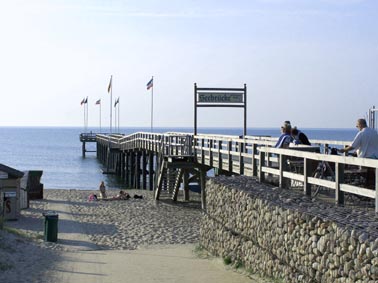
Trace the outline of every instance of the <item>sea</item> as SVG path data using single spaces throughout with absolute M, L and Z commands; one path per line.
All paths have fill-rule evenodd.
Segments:
M 81 147 L 82 145 L 79 139 L 79 135 L 84 132 L 84 129 L 79 127 L 0 127 L 0 163 L 21 171 L 38 170 L 43 170 L 41 181 L 46 189 L 69 189 L 88 190 L 97 189 L 101 181 L 105 181 L 108 189 L 121 189 L 126 187 L 120 178 L 114 175 L 109 175 L 103 174 L 102 165 L 96 158 L 96 153 L 87 153 L 85 158 L 82 157 Z M 357 129 L 304 129 L 299 129 L 304 132 L 310 139 L 320 139 L 344 141 L 352 141 L 357 132 Z M 240 128 L 199 128 L 197 133 L 209 134 L 232 135 L 242 135 L 244 131 Z M 256 135 L 278 137 L 280 134 L 280 129 L 276 128 L 248 128 L 247 135 Z M 179 132 L 192 133 L 194 128 L 154 128 L 154 133 Z M 138 132 L 150 132 L 150 128 L 133 128 L 120 128 L 118 132 L 126 135 Z M 87 150 L 95 150 L 95 143 L 87 143 Z M 86 132 L 92 131 L 94 133 L 100 132 L 97 128 L 88 128 Z

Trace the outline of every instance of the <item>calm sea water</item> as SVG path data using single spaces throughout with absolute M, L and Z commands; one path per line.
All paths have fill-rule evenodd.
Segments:
M 121 180 L 115 176 L 102 174 L 102 165 L 97 161 L 95 153 L 87 153 L 86 158 L 82 158 L 81 151 L 81 143 L 79 140 L 79 136 L 83 129 L 79 128 L 44 128 L 30 127 L 26 128 L 18 127 L 0 127 L 0 163 L 12 167 L 21 171 L 28 170 L 43 170 L 42 181 L 45 188 L 52 189 L 97 189 L 101 180 L 104 180 L 108 188 L 118 189 L 123 187 Z M 357 132 L 356 129 L 302 129 L 310 139 L 322 139 L 351 141 Z M 230 135 L 242 135 L 242 129 L 232 128 L 202 128 L 197 131 L 200 133 L 206 133 Z M 248 135 L 258 135 L 279 136 L 279 129 L 248 128 Z M 192 128 L 155 128 L 154 132 L 164 133 L 170 131 L 184 132 L 188 133 L 193 131 Z M 121 128 L 120 133 L 129 134 L 140 131 L 149 132 L 150 128 Z M 95 143 L 89 143 L 87 149 L 95 149 Z M 99 129 L 88 129 L 95 132 Z

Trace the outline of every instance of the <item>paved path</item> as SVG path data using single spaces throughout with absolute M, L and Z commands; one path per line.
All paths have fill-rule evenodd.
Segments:
M 58 242 L 67 250 L 63 254 L 62 262 L 51 272 L 55 283 L 80 282 L 84 283 L 88 282 L 115 283 L 119 282 L 168 283 L 190 283 L 195 282 L 218 283 L 232 283 L 259 282 L 226 268 L 220 260 L 200 259 L 193 253 L 194 245 L 151 246 L 136 250 L 99 250 L 96 245 L 91 242 L 78 221 L 75 221 L 67 204 L 53 202 L 48 204 L 48 209 L 59 212 L 59 226 Z

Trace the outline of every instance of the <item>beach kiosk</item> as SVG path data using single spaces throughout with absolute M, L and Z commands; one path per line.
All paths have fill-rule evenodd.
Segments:
M 20 181 L 24 173 L 13 168 L 7 166 L 3 164 L 0 164 L 0 216 L 5 220 L 16 220 L 18 215 L 20 211 Z

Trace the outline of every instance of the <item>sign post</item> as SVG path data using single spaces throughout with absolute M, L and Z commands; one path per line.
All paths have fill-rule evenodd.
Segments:
M 229 107 L 244 108 L 244 116 L 243 135 L 246 136 L 247 134 L 247 125 L 246 121 L 247 115 L 247 93 L 246 84 L 244 84 L 244 88 L 198 88 L 196 82 L 194 85 L 194 135 L 197 135 L 197 107 Z

